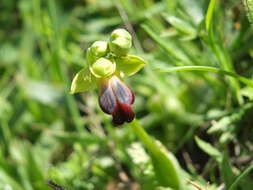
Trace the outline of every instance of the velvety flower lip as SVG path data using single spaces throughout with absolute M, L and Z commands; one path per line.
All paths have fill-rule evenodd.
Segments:
M 120 125 L 124 123 L 125 122 L 130 122 L 134 119 L 135 115 L 133 111 L 132 110 L 131 106 L 134 102 L 134 95 L 130 88 L 127 87 L 126 84 L 121 81 L 118 77 L 114 75 L 109 79 L 108 79 L 101 81 L 101 87 L 99 99 L 99 104 L 102 110 L 106 113 L 112 115 L 113 119 L 114 120 L 112 120 L 115 125 Z

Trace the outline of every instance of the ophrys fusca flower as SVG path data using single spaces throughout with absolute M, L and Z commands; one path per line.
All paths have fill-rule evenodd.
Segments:
M 88 65 L 76 74 L 72 82 L 71 89 L 71 93 L 83 92 L 89 90 L 97 88 L 99 89 L 99 104 L 102 110 L 106 113 L 112 115 L 113 119 L 112 120 L 115 125 L 120 125 L 126 122 L 130 122 L 134 119 L 135 115 L 131 107 L 134 102 L 134 92 L 123 82 L 123 78 L 134 74 L 144 67 L 146 63 L 144 60 L 137 56 L 129 55 L 127 54 L 132 45 L 131 35 L 125 29 L 117 29 L 112 32 L 109 42 L 101 41 L 94 42 L 87 50 L 86 56 Z

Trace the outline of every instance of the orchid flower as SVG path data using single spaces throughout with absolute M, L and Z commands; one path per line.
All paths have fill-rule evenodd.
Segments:
M 132 45 L 132 36 L 124 29 L 117 29 L 112 32 L 109 42 L 103 41 L 96 41 L 87 49 L 86 56 L 88 65 L 76 74 L 72 82 L 70 93 L 82 92 L 99 88 L 99 96 L 98 101 L 101 108 L 106 114 L 112 115 L 112 120 L 115 125 L 120 125 L 126 122 L 130 122 L 135 118 L 135 114 L 131 107 L 134 102 L 134 93 L 123 81 L 124 77 L 130 76 L 136 73 L 146 65 L 146 62 L 138 56 L 128 55 L 128 53 Z

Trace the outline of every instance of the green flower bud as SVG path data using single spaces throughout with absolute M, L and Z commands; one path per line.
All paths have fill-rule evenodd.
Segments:
M 101 57 L 105 56 L 108 52 L 108 43 L 104 41 L 97 41 L 93 43 L 87 51 L 87 59 L 90 64 L 94 63 L 95 61 Z
M 104 41 L 97 41 L 93 43 L 90 48 L 93 55 L 97 57 L 101 57 L 105 55 L 108 51 L 108 43 Z
M 109 43 L 110 50 L 114 53 L 119 56 L 125 56 L 129 51 L 132 45 L 132 38 L 129 32 L 128 32 L 124 29 L 117 29 L 113 31 L 110 38 Z
M 113 62 L 105 58 L 98 58 L 100 59 L 96 60 L 90 68 L 91 73 L 96 77 L 98 78 L 102 78 L 107 77 L 111 75 L 115 72 L 116 66 L 115 62 Z

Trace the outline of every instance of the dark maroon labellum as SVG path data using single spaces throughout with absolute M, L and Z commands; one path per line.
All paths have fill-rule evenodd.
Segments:
M 112 76 L 110 79 L 102 81 L 101 84 L 101 89 L 99 99 L 99 104 L 102 110 L 106 113 L 112 115 L 113 119 L 114 120 L 112 120 L 115 125 L 120 125 L 124 123 L 125 122 L 130 122 L 134 119 L 135 115 L 133 111 L 132 110 L 131 106 L 134 102 L 134 95 L 130 88 L 129 88 L 116 76 Z

